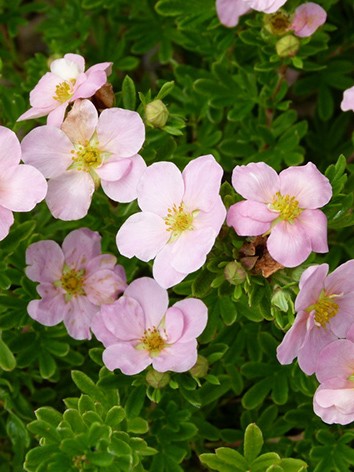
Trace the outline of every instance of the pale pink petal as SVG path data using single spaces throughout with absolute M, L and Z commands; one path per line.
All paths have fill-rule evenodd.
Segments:
M 94 183 L 89 173 L 72 170 L 64 173 L 55 179 L 51 179 L 48 183 L 48 192 L 46 197 L 46 201 L 49 209 L 54 217 L 65 221 L 82 219 L 87 214 L 95 188 Z
M 208 310 L 206 305 L 200 300 L 193 298 L 188 298 L 174 304 L 169 310 L 177 309 L 183 313 L 183 321 L 184 319 L 183 328 L 184 328 L 181 336 L 178 342 L 188 342 L 196 338 L 202 333 L 206 326 L 208 318 Z M 170 330 L 166 329 L 168 334 Z M 166 322 L 167 320 L 167 314 L 166 316 Z
M 65 304 L 63 296 L 59 294 L 54 298 L 46 298 L 39 300 L 33 300 L 28 304 L 27 309 L 29 316 L 33 319 L 46 326 L 53 326 L 63 321 L 65 314 L 69 307 Z
M 97 70 L 101 70 L 105 71 L 107 75 L 110 75 L 112 71 L 112 62 L 102 62 L 104 63 L 99 63 L 92 66 L 85 72 L 88 77 L 90 77 L 90 74 L 95 71 Z
M 26 269 L 26 274 L 32 281 L 41 282 L 46 282 L 50 283 L 61 279 L 64 262 L 64 255 L 59 245 L 55 241 L 49 240 L 46 240 L 33 243 L 26 249 L 26 263 L 28 266 Z
M 354 322 L 354 291 L 345 294 L 337 297 L 332 298 L 333 302 L 338 305 L 338 312 L 334 317 L 329 320 L 328 326 L 338 338 L 343 338 L 347 337 L 347 333 L 349 329 Z
M 333 378 L 339 378 L 346 381 L 353 374 L 354 362 L 354 344 L 352 341 L 345 339 L 339 339 L 333 341 L 323 348 L 316 371 L 316 375 L 319 381 L 323 383 Z
M 354 343 L 354 323 L 353 323 L 348 330 L 346 336 L 346 338 Z
M 214 205 L 208 212 L 200 211 L 195 214 L 193 221 L 193 228 L 198 229 L 208 227 L 213 228 L 218 235 L 221 227 L 225 220 L 226 214 L 226 209 L 222 201 L 221 197 L 218 197 Z
M 341 265 L 330 274 L 326 279 L 324 286 L 328 294 L 340 294 L 350 292 L 354 292 L 354 283 L 353 285 L 354 277 L 354 260 L 351 260 Z
M 110 108 L 102 111 L 98 121 L 97 132 L 98 140 L 101 148 L 113 154 L 118 157 L 130 157 L 138 153 L 144 143 L 145 137 L 145 126 L 139 114 L 133 111 L 117 108 Z
M 321 264 L 309 268 L 304 271 L 300 279 L 300 291 L 295 301 L 295 310 L 297 311 L 306 310 L 317 302 L 324 287 L 325 280 L 328 272 L 328 264 Z
M 120 283 L 118 276 L 111 270 L 106 269 L 97 271 L 93 274 L 86 278 L 84 285 L 84 289 L 88 299 L 95 305 L 99 305 L 113 303 L 117 297 L 119 291 Z
M 145 323 L 145 316 L 142 308 L 138 301 L 129 296 L 123 295 L 111 305 L 102 305 L 100 313 L 93 321 L 92 330 L 97 338 L 106 346 L 113 344 L 120 341 L 129 341 L 138 343 L 144 334 L 146 328 Z
M 167 335 L 166 343 L 173 344 L 179 341 L 179 340 L 183 334 L 184 330 L 184 316 L 183 312 L 174 306 L 167 309 L 165 317 L 161 327 Z
M 218 200 L 223 171 L 222 167 L 218 164 L 212 155 L 205 155 L 190 161 L 185 168 L 182 173 L 185 189 L 183 201 L 187 209 L 209 211 L 215 204 L 217 198 Z
M 307 375 L 311 375 L 316 372 L 317 372 L 319 363 L 321 362 L 321 358 L 320 351 L 327 345 L 337 339 L 337 338 L 331 331 L 326 329 L 321 326 L 315 326 L 308 332 L 308 335 L 306 341 L 298 353 L 297 357 L 299 366 Z
M 146 169 L 142 175 L 137 188 L 139 206 L 143 211 L 155 213 L 164 218 L 168 213 L 168 209 L 172 209 L 174 205 L 178 208 L 183 198 L 184 190 L 184 182 L 181 173 L 175 164 L 168 162 L 159 162 L 153 164 Z
M 171 265 L 172 249 L 172 245 L 166 245 L 157 255 L 154 261 L 153 270 L 153 276 L 160 286 L 165 288 L 169 288 L 177 284 L 183 280 L 188 274 L 179 272 Z
M 54 107 L 47 107 L 43 108 L 30 108 L 29 110 L 22 114 L 20 116 L 16 121 L 21 121 L 29 119 L 42 117 L 48 115 L 53 108 Z
M 0 240 L 2 240 L 8 235 L 10 228 L 14 222 L 13 212 L 9 210 L 0 206 Z
M 301 311 L 297 315 L 294 323 L 292 327 L 288 330 L 283 339 L 281 343 L 277 348 L 277 357 L 278 361 L 282 364 L 291 364 L 298 354 L 306 338 L 307 333 L 307 329 L 308 313 Z
M 70 61 L 76 64 L 77 68 L 81 74 L 85 69 L 85 59 L 81 55 L 70 53 L 68 53 L 64 55 L 64 59 L 68 61 Z M 52 62 L 51 67 L 53 64 Z
M 267 247 L 272 258 L 281 264 L 286 267 L 296 267 L 306 260 L 312 249 L 311 243 L 302 227 L 295 223 L 293 224 L 283 221 L 275 225 L 267 241 Z
M 343 111 L 354 111 L 354 86 L 344 91 L 343 96 L 343 98 L 340 106 L 342 110 Z
M 69 335 L 75 339 L 81 340 L 86 339 L 91 339 L 91 333 L 90 328 L 94 315 L 98 312 L 99 308 L 93 304 L 84 296 L 77 296 L 67 303 L 68 307 L 68 311 L 64 316 L 64 323 L 67 329 Z
M 96 92 L 98 90 L 105 84 L 107 80 L 107 76 L 105 72 L 100 70 L 92 70 L 89 75 L 86 75 L 87 80 L 80 84 L 79 84 L 74 93 L 71 100 L 75 100 L 79 98 L 89 98 L 93 96 Z
M 64 102 L 58 106 L 48 114 L 47 121 L 47 125 L 60 128 L 59 127 L 62 125 L 67 107 L 68 106 L 68 102 Z
M 164 220 L 155 214 L 147 212 L 140 212 L 129 217 L 121 227 L 117 234 L 116 241 L 119 252 L 126 257 L 130 258 L 134 256 L 145 262 L 150 260 L 155 257 L 158 252 L 164 247 L 171 235 L 166 230 L 166 226 Z
M 138 301 L 144 312 L 146 321 L 146 328 L 157 327 L 165 314 L 168 307 L 168 295 L 166 290 L 160 286 L 154 279 L 147 277 L 143 277 L 133 281 L 126 289 L 124 295 L 131 297 Z
M 227 225 L 233 227 L 238 235 L 243 236 L 257 236 L 265 233 L 270 229 L 272 221 L 277 218 L 278 214 L 269 210 L 265 204 L 249 200 L 244 200 L 246 201 L 237 202 L 229 208 L 227 215 Z
M 56 286 L 53 282 L 58 282 L 62 274 L 60 273 L 59 277 L 55 279 L 54 278 L 49 282 L 41 282 L 41 283 L 37 285 L 36 290 L 40 297 L 44 299 L 54 298 L 60 295 L 64 297 L 66 293 L 64 289 L 60 286 Z M 63 303 L 63 299 L 62 297 L 62 301 Z M 26 274 L 27 276 L 27 271 Z
M 118 343 L 107 347 L 103 353 L 103 361 L 107 368 L 112 371 L 119 368 L 125 375 L 134 375 L 144 370 L 147 366 L 151 364 L 151 358 L 146 350 L 139 350 L 128 343 Z
M 139 155 L 135 155 L 130 158 L 124 159 L 120 162 L 129 162 L 129 167 L 127 173 L 120 178 L 114 181 L 108 181 L 104 179 L 101 182 L 102 189 L 108 197 L 115 201 L 126 203 L 131 201 L 137 198 L 137 191 L 138 183 L 146 168 L 146 164 L 143 158 Z M 97 174 L 98 172 L 100 169 L 97 169 Z
M 84 68 L 84 60 L 81 56 L 72 54 L 67 54 L 62 58 L 52 61 L 50 68 L 51 72 L 57 76 L 61 79 L 65 81 L 66 80 L 75 79 L 83 72 Z
M 325 23 L 327 17 L 327 13 L 321 6 L 317 4 L 312 2 L 308 2 L 303 4 L 296 8 L 295 13 L 290 29 L 292 29 L 297 36 L 302 37 L 308 37 L 312 35 L 319 27 Z
M 51 126 L 41 126 L 34 129 L 24 137 L 21 144 L 22 150 L 22 160 L 27 164 L 33 165 L 47 178 L 52 178 L 60 176 L 72 164 L 72 157 L 71 152 L 73 145 L 69 139 L 61 129 Z
M 248 6 L 254 10 L 255 10 L 266 13 L 273 13 L 275 12 L 286 3 L 287 0 L 243 0 Z
M 319 208 L 328 203 L 332 196 L 332 188 L 328 178 L 321 173 L 313 163 L 310 162 L 304 166 L 300 166 L 290 167 L 284 170 L 279 174 L 280 184 L 280 191 L 282 195 L 287 195 L 294 196 L 298 202 L 300 208 L 307 209 L 314 209 Z
M 90 260 L 86 265 L 86 275 L 88 276 L 92 274 L 96 271 L 105 269 L 114 270 L 115 268 L 116 261 L 116 257 L 110 254 L 100 254 L 96 256 L 92 255 L 93 259 Z M 100 244 L 99 242 L 98 249 L 100 252 Z M 87 230 L 90 231 L 92 230 Z
M 222 24 L 228 27 L 233 27 L 237 25 L 239 20 L 240 16 L 246 13 L 250 10 L 249 6 L 242 0 L 216 0 L 216 8 L 217 14 L 219 19 Z
M 71 110 L 68 114 L 65 120 L 61 126 L 61 128 L 71 141 L 72 143 L 86 145 L 92 137 L 96 128 L 98 121 L 98 114 L 96 109 L 90 100 L 76 100 Z
M 0 163 L 1 169 L 10 167 L 19 164 L 21 157 L 21 147 L 18 139 L 15 133 L 11 130 L 5 127 L 0 126 Z
M 56 91 L 56 86 L 60 84 L 63 80 L 59 77 L 51 72 L 47 72 L 39 81 L 32 91 L 30 93 L 30 103 L 33 108 L 38 109 L 53 109 L 60 103 L 54 98 Z
M 152 358 L 152 364 L 154 369 L 159 372 L 173 371 L 176 372 L 185 372 L 193 367 L 197 360 L 197 340 L 192 340 L 187 342 L 174 344 L 163 349 L 158 356 Z
M 95 232 L 87 228 L 80 228 L 69 233 L 65 238 L 62 245 L 62 249 L 65 257 L 65 263 L 76 270 L 86 269 L 87 264 L 94 258 L 101 256 L 101 237 L 98 232 Z
M 36 204 L 43 200 L 45 198 L 47 191 L 47 183 L 44 177 L 36 168 L 29 165 L 19 164 L 21 165 L 14 166 L 1 170 L 0 199 L 0 205 L 10 210 L 20 212 L 24 212 L 32 210 Z
M 320 385 L 315 393 L 313 403 L 314 411 L 324 422 L 329 424 L 338 423 L 344 425 L 348 424 L 354 421 L 354 388 L 341 389 L 327 388 L 326 385 Z
M 214 245 L 217 234 L 213 228 L 207 227 L 196 230 L 184 231 L 173 243 L 169 243 L 172 247 L 170 262 L 173 268 L 182 273 L 190 273 L 195 271 L 201 267 L 204 263 L 207 255 Z
M 105 162 L 99 167 L 95 169 L 98 176 L 105 181 L 109 182 L 113 181 L 117 181 L 121 179 L 131 171 L 132 165 L 132 160 L 129 158 L 125 158 L 123 159 L 118 159 L 112 160 L 110 159 Z
M 316 209 L 312 210 L 305 210 L 298 216 L 295 223 L 301 226 L 308 239 L 310 240 L 312 251 L 319 253 L 323 253 L 328 252 L 327 233 L 327 219 L 324 213 L 321 210 Z
M 234 169 L 232 175 L 232 184 L 237 192 L 244 198 L 262 203 L 271 203 L 276 192 L 280 191 L 280 184 L 279 177 L 275 170 L 263 162 L 251 163 L 247 165 L 237 166 Z

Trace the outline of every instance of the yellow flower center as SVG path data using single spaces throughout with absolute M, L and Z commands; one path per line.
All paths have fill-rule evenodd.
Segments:
M 272 202 L 270 206 L 273 210 L 280 212 L 279 218 L 280 218 L 291 223 L 301 214 L 302 210 L 299 206 L 299 202 L 295 198 L 294 196 L 286 195 L 281 195 L 280 192 L 277 192 L 274 197 Z
M 93 169 L 98 167 L 102 162 L 102 154 L 100 150 L 96 146 L 88 144 L 87 146 L 78 145 L 76 150 L 71 150 L 73 164 L 69 167 L 77 170 L 89 172 L 93 171 Z
M 78 271 L 65 266 L 63 272 L 61 279 L 53 284 L 61 287 L 66 291 L 65 298 L 66 302 L 70 301 L 74 296 L 85 296 L 86 294 L 83 287 L 84 282 L 84 278 L 85 270 L 80 270 Z
M 142 344 L 141 348 L 149 351 L 150 355 L 155 356 L 153 355 L 158 355 L 161 351 L 166 345 L 165 341 L 162 337 L 159 330 L 155 326 L 146 330 L 145 331 L 143 336 L 140 340 Z
M 167 227 L 166 229 L 172 233 L 170 241 L 176 239 L 182 232 L 193 229 L 192 225 L 194 216 L 193 212 L 189 213 L 185 211 L 183 201 L 178 207 L 174 203 L 173 207 L 168 209 L 168 214 L 164 219 Z
M 330 319 L 336 316 L 338 312 L 339 308 L 338 304 L 334 302 L 333 297 L 334 299 L 335 295 L 329 296 L 323 292 L 316 303 L 307 308 L 307 312 L 315 311 L 314 318 L 316 325 L 324 327 L 326 326 Z
M 71 98 L 73 94 L 73 86 L 75 85 L 76 81 L 75 79 L 69 79 L 57 85 L 56 84 L 55 93 L 53 96 L 54 99 L 60 103 L 64 103 L 65 102 Z

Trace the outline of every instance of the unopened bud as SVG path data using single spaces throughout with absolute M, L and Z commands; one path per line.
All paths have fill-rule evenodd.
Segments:
M 300 42 L 295 36 L 291 35 L 287 35 L 279 39 L 279 40 L 276 44 L 276 51 L 279 57 L 288 57 L 295 56 L 298 51 L 300 44 Z
M 242 265 L 238 262 L 236 261 L 232 261 L 227 264 L 224 269 L 224 276 L 227 281 L 231 284 L 234 285 L 238 285 L 244 282 L 246 278 L 247 275 L 245 270 Z
M 145 114 L 147 123 L 157 128 L 162 128 L 166 123 L 168 119 L 169 113 L 166 106 L 161 100 L 157 99 L 147 104 L 145 111 Z
M 198 355 L 196 364 L 190 369 L 190 373 L 195 377 L 199 378 L 203 377 L 207 374 L 209 366 L 208 360 L 203 356 L 202 355 Z
M 147 372 L 146 376 L 146 380 L 148 384 L 157 389 L 165 387 L 169 383 L 170 379 L 170 375 L 167 373 L 163 373 L 155 371 L 157 370 L 152 369 Z

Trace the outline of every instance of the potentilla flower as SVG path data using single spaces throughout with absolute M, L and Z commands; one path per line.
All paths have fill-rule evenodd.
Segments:
M 8 234 L 10 228 L 14 221 L 13 212 L 27 212 L 33 209 L 35 205 L 44 199 L 47 192 L 47 184 L 41 173 L 36 169 L 29 165 L 20 164 L 21 154 L 21 146 L 15 133 L 6 127 L 0 126 L 0 240 L 4 239 Z
M 239 17 L 252 9 L 258 11 L 266 13 L 273 13 L 286 3 L 287 0 L 216 0 L 216 9 L 220 22 L 226 26 L 230 27 L 237 26 L 239 19 Z
M 63 321 L 70 336 L 76 339 L 91 339 L 90 327 L 93 316 L 98 312 L 101 305 L 113 303 L 119 294 L 123 292 L 126 287 L 125 273 L 123 267 L 116 264 L 116 259 L 113 255 L 101 254 L 101 238 L 99 234 L 86 228 L 82 228 L 73 231 L 66 236 L 61 247 L 54 241 L 50 240 L 41 241 L 31 244 L 26 250 L 26 275 L 33 281 L 38 282 L 37 291 L 42 298 L 38 300 L 32 300 L 28 306 L 28 313 L 33 319 L 46 326 L 53 326 Z
M 156 371 L 163 372 L 169 371 L 184 372 L 193 367 L 197 360 L 197 343 L 196 339 L 203 331 L 207 322 L 207 308 L 203 302 L 194 298 L 189 298 L 176 303 L 168 309 L 168 296 L 167 291 L 159 286 L 155 280 L 147 277 L 143 277 L 132 282 L 126 289 L 122 297 L 111 305 L 103 305 L 99 314 L 95 315 L 92 325 L 92 330 L 96 337 L 107 347 L 103 353 L 103 362 L 109 370 L 120 369 L 124 374 L 131 375 L 137 374 L 151 364 Z
M 111 71 L 112 62 L 106 62 L 97 64 L 91 67 L 85 72 L 85 61 L 82 56 L 75 54 L 66 54 L 63 58 L 55 60 L 50 65 L 50 72 L 46 73 L 39 81 L 35 87 L 30 93 L 30 100 L 31 108 L 19 117 L 17 121 L 40 117 L 48 115 L 47 124 L 58 127 L 62 124 L 67 106 L 71 103 L 80 98 L 89 98 L 93 96 L 97 90 L 105 84 Z
M 277 350 L 277 358 L 281 364 L 290 364 L 296 356 L 300 367 L 306 374 L 313 374 L 322 362 L 321 349 L 328 344 L 337 339 L 346 337 L 348 330 L 354 322 L 354 283 L 354 259 L 339 266 L 332 274 L 328 275 L 328 264 L 323 264 L 310 267 L 303 272 L 299 283 L 300 291 L 295 301 L 295 307 L 297 314 L 295 322 L 284 338 Z
M 138 112 L 115 108 L 105 109 L 99 116 L 95 107 L 89 100 L 77 100 L 60 129 L 49 125 L 35 128 L 22 140 L 23 160 L 35 166 L 49 180 L 46 201 L 53 216 L 63 220 L 74 220 L 82 218 L 87 214 L 95 187 L 101 183 L 104 192 L 114 201 L 129 202 L 136 198 L 136 189 L 137 183 L 146 166 L 142 157 L 137 153 L 145 140 L 145 126 Z
M 342 111 L 354 111 L 354 86 L 344 91 L 343 96 L 343 98 L 340 106 L 341 106 Z
M 327 17 L 327 13 L 321 6 L 317 4 L 312 2 L 308 2 L 303 4 L 296 8 L 292 22 L 290 28 L 299 37 L 308 37 L 312 35 L 319 27 L 325 23 Z
M 168 288 L 180 282 L 190 273 L 195 271 L 202 266 L 215 241 L 225 217 L 226 211 L 219 194 L 220 184 L 223 171 L 212 155 L 206 155 L 193 160 L 187 165 L 182 174 L 176 165 L 170 162 L 160 162 L 152 164 L 143 174 L 137 187 L 138 204 L 142 211 L 129 217 L 119 230 L 117 236 L 117 245 L 120 253 L 129 258 L 134 256 L 146 262 L 154 258 L 153 275 L 157 282 L 164 288 Z
M 318 171 L 317 167 L 312 163 L 302 166 L 291 167 L 277 174 L 271 167 L 264 163 L 251 163 L 245 166 L 236 166 L 233 172 L 232 181 L 235 190 L 247 200 L 236 203 L 230 207 L 227 217 L 227 224 L 234 227 L 237 234 L 241 236 L 254 236 L 270 234 L 266 245 L 272 258 L 284 266 L 289 267 L 294 267 L 304 262 L 312 251 L 321 253 L 328 252 L 327 237 L 327 218 L 319 208 L 328 203 L 332 195 L 332 189 L 328 179 Z
M 343 425 L 348 424 L 354 421 L 354 336 L 347 336 L 351 339 L 343 339 L 337 340 L 329 344 L 321 350 L 319 360 L 316 371 L 316 376 L 321 383 L 315 393 L 313 401 L 314 411 L 325 422 L 329 424 L 338 423 Z

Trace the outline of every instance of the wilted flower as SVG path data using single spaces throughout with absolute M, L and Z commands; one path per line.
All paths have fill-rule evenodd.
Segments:
M 114 201 L 129 202 L 136 198 L 136 185 L 146 165 L 142 157 L 137 153 L 145 140 L 145 128 L 142 120 L 137 112 L 116 108 L 105 109 L 98 118 L 97 110 L 89 100 L 77 100 L 60 129 L 55 127 L 46 125 L 34 129 L 22 140 L 23 160 L 33 165 L 49 179 L 46 201 L 49 208 L 54 217 L 64 220 L 74 220 L 82 218 L 87 214 L 95 187 L 100 182 L 105 193 Z
M 332 188 L 327 178 L 321 174 L 313 163 L 309 163 L 305 166 L 291 167 L 277 174 L 271 167 L 264 163 L 251 163 L 245 166 L 236 166 L 233 172 L 232 181 L 235 190 L 247 200 L 236 203 L 230 207 L 227 217 L 227 224 L 234 227 L 237 234 L 241 236 L 253 236 L 269 234 L 267 242 L 267 248 L 272 258 L 286 267 L 294 267 L 304 262 L 312 251 L 321 253 L 328 252 L 327 239 L 327 218 L 319 208 L 328 203 L 332 195 Z
M 329 424 L 338 423 L 343 425 L 348 424 L 354 421 L 354 331 L 351 329 L 347 339 L 343 339 L 337 340 L 329 344 L 321 350 L 319 360 L 316 371 L 316 376 L 321 383 L 315 393 L 313 403 L 315 413 L 325 422 Z
M 327 13 L 321 6 L 317 4 L 312 2 L 308 2 L 303 4 L 296 8 L 292 22 L 290 28 L 299 37 L 308 37 L 312 35 L 319 27 L 325 23 L 327 17 Z
M 319 354 L 322 348 L 336 339 L 345 337 L 350 327 L 354 322 L 354 287 L 353 283 L 354 277 L 354 259 L 339 266 L 332 274 L 328 275 L 328 264 L 323 264 L 310 267 L 303 272 L 299 283 L 300 291 L 295 301 L 295 308 L 297 312 L 295 322 L 282 341 L 277 350 L 277 358 L 281 364 L 290 364 L 296 356 L 300 367 L 306 374 L 313 374 L 322 362 L 322 355 L 320 360 Z
M 28 306 L 28 313 L 33 319 L 46 326 L 53 326 L 63 321 L 70 335 L 76 339 L 91 339 L 90 327 L 93 316 L 98 312 L 101 305 L 113 303 L 119 293 L 123 292 L 126 286 L 124 267 L 116 265 L 116 259 L 113 255 L 101 254 L 100 235 L 86 228 L 82 228 L 73 231 L 66 236 L 61 247 L 54 241 L 50 240 L 41 241 L 31 244 L 26 250 L 26 274 L 32 280 L 38 282 L 37 291 L 42 298 L 38 300 L 32 300 Z
M 89 98 L 93 96 L 97 90 L 105 84 L 111 68 L 112 62 L 99 63 L 91 67 L 85 72 L 85 61 L 83 57 L 77 54 L 66 54 L 63 58 L 57 59 L 52 62 L 50 66 L 51 72 L 47 72 L 39 81 L 35 87 L 30 93 L 30 100 L 31 108 L 19 117 L 17 121 L 40 117 L 48 115 L 47 124 L 59 127 L 63 121 L 66 109 L 69 104 L 80 98 Z
M 146 262 L 154 258 L 153 273 L 155 279 L 162 287 L 167 288 L 179 283 L 190 273 L 195 271 L 202 266 L 215 241 L 226 215 L 226 210 L 219 195 L 220 183 L 223 171 L 212 155 L 205 155 L 191 161 L 181 173 L 175 164 L 168 162 L 160 162 L 152 164 L 143 174 L 138 185 L 138 204 L 142 211 L 129 217 L 119 230 L 117 236 L 117 245 L 120 253 L 129 258 L 134 256 Z
M 47 184 L 41 173 L 36 169 L 29 165 L 20 164 L 21 154 L 21 147 L 19 142 L 15 133 L 6 127 L 0 126 L 0 228 L 0 240 L 4 239 L 8 234 L 10 228 L 14 221 L 13 212 L 27 212 L 33 209 L 35 205 L 44 199 L 47 191 Z
M 140 372 L 151 364 L 156 371 L 161 372 L 171 371 L 184 372 L 190 369 L 197 361 L 197 343 L 196 339 L 203 331 L 207 322 L 207 308 L 203 302 L 193 298 L 189 298 L 176 303 L 168 309 L 168 295 L 166 290 L 160 287 L 154 279 L 143 277 L 132 282 L 119 299 L 111 305 L 102 305 L 100 313 L 95 316 L 92 325 L 92 330 L 96 337 L 107 347 L 103 353 L 103 361 L 109 370 L 120 369 L 124 374 L 133 375 Z

